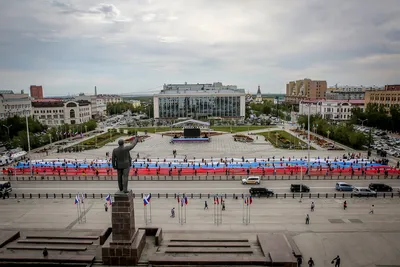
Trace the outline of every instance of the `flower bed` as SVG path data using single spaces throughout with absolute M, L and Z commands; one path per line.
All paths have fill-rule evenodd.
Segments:
M 244 142 L 248 143 L 246 142 L 253 142 L 254 140 L 254 139 L 246 135 L 242 135 L 238 134 L 240 135 L 233 135 L 234 141 Z

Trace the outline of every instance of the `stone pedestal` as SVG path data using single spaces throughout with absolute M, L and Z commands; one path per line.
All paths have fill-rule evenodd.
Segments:
M 112 233 L 102 248 L 102 254 L 103 264 L 108 265 L 117 265 L 124 266 L 137 264 L 139 260 L 145 244 L 145 239 L 146 235 L 144 230 L 135 230 L 134 203 L 134 197 L 131 190 L 128 194 L 122 194 L 118 192 L 115 195 L 112 207 Z

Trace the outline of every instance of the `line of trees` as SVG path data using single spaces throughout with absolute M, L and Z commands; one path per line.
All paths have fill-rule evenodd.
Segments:
M 250 103 L 250 104 L 246 110 L 246 118 L 250 117 L 250 110 L 252 110 L 255 115 L 258 116 L 262 114 L 269 115 L 276 117 L 278 117 L 285 120 L 290 120 L 290 113 L 292 109 L 292 106 L 287 104 L 282 104 L 276 105 L 271 101 L 264 101 L 264 103 L 260 104 L 254 103 Z
M 358 108 L 352 110 L 352 118 L 350 122 L 353 124 L 362 124 L 365 126 L 374 127 L 379 129 L 392 131 L 395 132 L 400 132 L 400 105 L 395 105 L 391 106 L 387 113 L 387 111 L 383 105 L 375 104 L 368 104 L 364 112 Z
M 367 146 L 371 141 L 370 137 L 365 136 L 363 133 L 354 130 L 352 122 L 344 122 L 337 124 L 331 123 L 324 119 L 319 115 L 310 115 L 310 131 L 314 131 L 314 128 L 317 133 L 328 138 L 345 145 L 351 147 L 355 149 L 360 149 L 364 146 Z M 298 118 L 298 125 L 304 125 L 305 129 L 308 129 L 308 115 L 300 115 Z
M 28 118 L 30 141 L 31 150 L 37 148 L 58 140 L 60 140 L 72 136 L 68 133 L 84 132 L 86 130 L 91 131 L 97 128 L 97 123 L 94 119 L 84 124 L 74 125 L 65 124 L 57 127 L 49 128 L 31 117 Z M 0 130 L 0 141 L 9 149 L 19 147 L 25 150 L 28 150 L 28 144 L 26 122 L 26 118 L 15 116 L 14 117 L 10 117 L 4 120 L 0 120 L 1 129 Z
M 144 103 L 140 106 L 138 107 L 134 107 L 131 103 L 127 102 L 120 102 L 118 103 L 108 103 L 107 106 L 107 113 L 111 115 L 116 115 L 121 114 L 129 110 L 133 113 L 145 114 L 150 117 L 154 117 L 153 105 L 151 102 L 150 104 Z

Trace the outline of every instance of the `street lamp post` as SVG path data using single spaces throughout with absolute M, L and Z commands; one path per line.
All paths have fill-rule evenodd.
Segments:
M 327 133 L 327 137 L 329 140 L 330 131 L 328 129 Z
M 29 129 L 28 114 L 26 116 L 26 121 L 27 135 L 28 151 L 29 158 L 30 174 L 31 178 L 33 175 L 32 163 L 31 154 L 30 149 L 31 151 L 30 144 L 30 138 Z
M 6 128 L 7 128 L 9 142 L 10 144 L 10 131 L 9 130 L 12 126 L 13 125 L 8 125 L 8 126 L 3 124 L 2 126 Z
M 357 119 L 362 123 L 362 127 L 363 127 L 363 123 L 366 121 L 368 121 L 368 119 L 363 119 L 365 120 Z

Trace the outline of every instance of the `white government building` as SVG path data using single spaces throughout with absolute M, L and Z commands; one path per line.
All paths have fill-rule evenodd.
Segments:
M 216 118 L 234 118 L 239 119 L 245 117 L 245 99 L 246 95 L 244 89 L 238 89 L 236 85 L 224 85 L 218 81 L 212 84 L 164 84 L 163 88 L 160 93 L 153 96 L 154 110 L 154 119 L 168 119 L 191 118 L 199 119 Z
M 26 95 L 22 89 L 21 94 L 16 94 L 11 90 L 0 90 L 0 119 L 3 120 L 9 117 L 18 116 L 23 117 L 31 115 L 31 99 L 27 93 Z
M 338 121 L 350 120 L 352 115 L 352 108 L 359 108 L 364 109 L 364 100 L 303 100 L 299 102 L 299 115 L 306 115 L 310 112 L 311 115 L 321 115 L 325 119 L 331 120 Z

